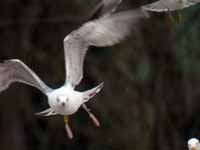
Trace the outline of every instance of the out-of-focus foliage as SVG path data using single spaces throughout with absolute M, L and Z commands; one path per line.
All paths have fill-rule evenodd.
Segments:
M 83 91 L 92 87 L 103 81 L 106 82 L 103 90 L 96 96 L 88 104 L 101 121 L 102 128 L 95 128 L 87 115 L 81 108 L 77 114 L 71 116 L 70 124 L 75 134 L 75 139 L 71 141 L 67 139 L 64 127 L 63 118 L 60 116 L 45 117 L 38 118 L 32 114 L 48 107 L 46 97 L 36 89 L 25 85 L 19 84 L 12 85 L 9 89 L 0 94 L 0 149 L 3 150 L 60 150 L 64 149 L 83 150 L 156 150 L 174 150 L 187 149 L 186 142 L 188 138 L 200 135 L 200 120 L 199 120 L 200 108 L 200 4 L 182 11 L 182 22 L 172 27 L 168 22 L 166 14 L 158 14 L 152 13 L 152 18 L 140 24 L 129 38 L 116 46 L 103 48 L 99 48 L 91 47 L 89 52 L 86 57 L 84 72 L 85 76 L 78 89 Z M 21 59 L 29 66 L 49 85 L 55 88 L 61 86 L 64 81 L 65 74 L 64 69 L 63 40 L 66 35 L 81 25 L 98 2 L 97 0 L 56 0 L 0 0 L 0 57 L 1 61 L 6 59 L 17 58 Z M 120 9 L 135 8 L 152 1 L 148 1 L 124 0 Z

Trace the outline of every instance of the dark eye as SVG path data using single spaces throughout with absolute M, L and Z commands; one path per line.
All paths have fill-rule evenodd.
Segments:
M 69 98 L 66 98 L 66 101 L 69 101 Z
M 60 99 L 56 98 L 57 102 L 60 102 Z

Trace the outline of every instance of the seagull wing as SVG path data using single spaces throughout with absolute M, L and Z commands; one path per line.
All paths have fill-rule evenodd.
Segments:
M 147 18 L 149 17 L 147 13 L 141 9 L 136 9 L 138 10 L 133 10 L 116 13 L 111 15 L 102 17 L 93 21 L 87 23 L 82 26 L 77 30 L 74 31 L 65 38 L 64 41 L 65 59 L 66 65 L 65 63 L 66 71 L 66 84 L 70 83 L 74 88 L 81 81 L 83 74 L 83 68 L 84 58 L 88 48 L 90 45 L 102 47 L 100 46 L 110 46 L 119 42 L 125 38 L 125 37 L 131 33 L 131 29 L 142 19 Z
M 157 1 L 150 4 L 145 5 L 142 7 L 144 10 L 157 12 L 162 12 L 173 11 L 182 9 L 193 5 L 199 2 L 200 2 L 200 0 L 188 0 L 181 2 L 183 1 L 171 0 L 159 0 L 161 1 Z
M 64 40 L 65 66 L 66 73 L 65 84 L 71 84 L 73 88 L 74 87 L 81 81 L 83 74 L 83 63 L 84 57 L 86 53 L 89 46 L 87 42 L 83 41 L 85 40 L 77 34 L 75 33 L 77 32 L 72 32 L 71 34 L 67 36 Z
M 11 83 L 16 82 L 21 82 L 35 87 L 42 91 L 45 95 L 48 91 L 49 92 L 53 89 L 51 89 L 45 85 L 43 81 L 27 66 L 21 61 L 17 59 L 10 59 L 12 60 L 8 60 L 3 63 L 0 63 L 0 92 L 6 89 L 10 86 Z
M 88 43 L 89 43 L 89 45 L 102 47 L 105 46 L 110 46 L 118 43 L 126 37 L 131 33 L 132 29 L 136 29 L 136 25 L 142 20 L 149 18 L 149 14 L 143 10 L 141 9 L 135 9 L 137 10 L 132 10 L 124 11 L 112 14 L 113 15 L 106 16 L 99 19 L 92 21 L 94 22 L 89 22 L 80 28 L 80 32 L 83 36 L 85 41 L 86 39 Z

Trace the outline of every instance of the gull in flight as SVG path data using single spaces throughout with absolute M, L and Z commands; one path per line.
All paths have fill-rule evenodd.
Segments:
M 200 145 L 199 140 L 195 138 L 191 138 L 188 142 L 188 146 L 189 150 L 200 150 Z
M 154 2 L 150 4 L 144 5 L 143 7 L 145 10 L 157 12 L 161 12 L 174 11 L 183 9 L 187 7 L 189 7 L 196 4 L 200 2 L 200 0 L 160 0 L 155 2 Z
M 65 128 L 69 138 L 73 138 L 73 134 L 68 123 L 68 116 L 75 113 L 81 106 L 87 111 L 89 115 L 92 119 L 94 123 L 98 126 L 100 125 L 97 119 L 90 111 L 85 104 L 89 100 L 97 94 L 103 88 L 103 83 L 89 90 L 84 92 L 76 91 L 75 87 L 79 84 L 83 77 L 83 67 L 85 56 L 89 46 L 95 46 L 99 47 L 110 46 L 118 43 L 131 33 L 131 29 L 135 27 L 139 21 L 150 17 L 147 12 L 140 8 L 135 10 L 131 10 L 114 13 L 110 13 L 109 15 L 103 15 L 97 19 L 95 19 L 84 24 L 78 29 L 73 31 L 68 35 L 64 39 L 64 47 L 65 69 L 66 71 L 65 82 L 63 86 L 57 89 L 53 89 L 49 87 L 26 65 L 20 60 L 16 59 L 7 60 L 0 64 L 0 92 L 8 88 L 12 83 L 17 82 L 21 82 L 32 86 L 38 88 L 41 92 L 47 96 L 48 100 L 49 108 L 43 111 L 35 114 L 37 115 L 46 116 L 55 115 L 59 114 L 64 116 Z
M 196 4 L 200 2 L 200 0 L 158 0 L 160 1 L 153 2 L 153 3 L 142 6 L 143 9 L 147 11 L 158 12 L 167 12 L 169 13 L 170 21 L 173 23 L 174 22 L 172 17 L 170 13 L 171 11 L 175 11 L 183 9 L 191 6 Z M 178 11 L 178 15 L 177 18 L 179 22 L 181 20 L 181 16 Z

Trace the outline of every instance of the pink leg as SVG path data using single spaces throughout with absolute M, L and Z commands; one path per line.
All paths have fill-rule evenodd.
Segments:
M 82 106 L 86 111 L 91 119 L 92 119 L 93 123 L 98 127 L 100 127 L 100 123 L 97 118 L 96 118 L 94 114 L 92 114 L 90 110 L 86 105 L 86 104 L 83 103 Z
M 68 116 L 64 116 L 65 129 L 67 133 L 69 139 L 73 139 L 73 133 L 68 123 L 69 119 Z

